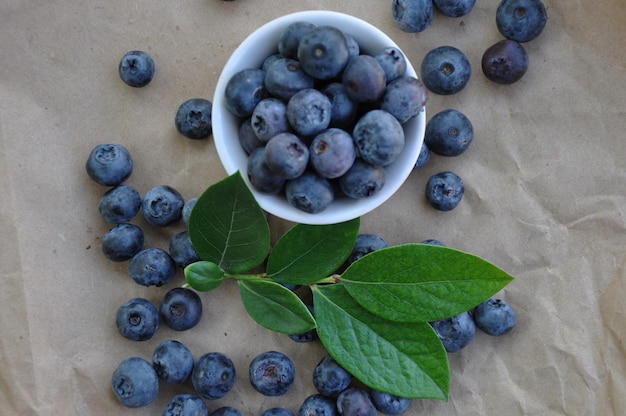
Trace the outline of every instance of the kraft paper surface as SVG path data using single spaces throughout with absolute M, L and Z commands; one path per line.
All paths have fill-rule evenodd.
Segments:
M 0 415 L 158 415 L 175 393 L 194 392 L 190 382 L 175 387 L 161 383 L 159 397 L 145 408 L 131 409 L 120 406 L 111 389 L 111 375 L 118 363 L 131 355 L 150 359 L 155 346 L 167 338 L 184 342 L 196 357 L 213 350 L 229 354 L 239 374 L 233 390 L 222 399 L 206 402 L 210 412 L 221 406 L 232 406 L 249 416 L 279 405 L 296 412 L 306 396 L 315 393 L 310 372 L 325 353 L 320 343 L 299 344 L 259 326 L 244 311 L 235 282 L 229 281 L 215 291 L 201 294 L 205 311 L 197 328 L 177 333 L 162 324 L 154 338 L 143 342 L 126 341 L 117 331 L 114 318 L 117 307 L 132 297 L 145 297 L 157 304 L 170 286 L 145 288 L 128 278 L 128 263 L 109 262 L 101 252 L 102 235 L 111 227 L 98 214 L 97 203 L 106 189 L 89 179 L 84 168 L 89 153 L 96 144 L 115 141 L 129 148 L 136 166 L 128 182 L 142 193 L 159 184 L 171 185 L 188 200 L 226 176 L 212 140 L 190 141 L 175 130 L 174 115 L 181 102 L 196 97 L 211 99 L 220 71 L 235 48 L 249 33 L 272 19 L 291 12 L 313 9 L 333 10 L 357 16 L 386 32 L 403 50 L 417 69 L 427 51 L 446 44 L 464 50 L 472 66 L 472 77 L 466 88 L 452 96 L 429 95 L 427 118 L 448 107 L 466 113 L 475 128 L 474 140 L 466 152 L 456 157 L 433 156 L 424 168 L 414 171 L 394 197 L 362 219 L 362 232 L 381 234 L 391 245 L 433 239 L 483 257 L 517 278 L 497 295 L 515 307 L 519 321 L 513 331 L 499 338 L 480 332 L 463 351 L 449 354 L 451 376 L 449 401 L 414 400 L 408 415 L 625 415 L 626 411 L 626 10 L 621 0 L 545 2 L 549 18 L 543 34 L 524 45 L 531 59 L 528 71 L 519 82 L 505 87 L 488 81 L 479 67 L 483 50 L 502 38 L 494 24 L 498 0 L 478 0 L 469 15 L 453 19 L 436 12 L 431 27 L 420 33 L 402 33 L 391 18 L 391 1 L 329 1 L 195 0 L 184 2 L 111 0 L 107 2 L 7 0 L 0 3 L 0 226 L 2 233 L 0 252 Z M 253 390 L 246 376 L 251 358 L 266 350 L 284 351 L 296 364 L 296 383 L 284 397 L 265 397 Z M 466 190 L 459 207 L 449 212 L 434 211 L 425 201 L 424 188 L 430 174 L 451 169 L 464 179 Z M 123 53 L 137 49 L 149 52 L 156 63 L 156 75 L 148 86 L 138 89 L 125 86 L 116 70 Z M 169 240 L 184 224 L 157 230 L 139 216 L 132 221 L 144 228 L 147 246 L 167 248 Z M 272 217 L 269 223 L 275 240 L 292 225 Z M 172 285 L 184 284 L 180 269 Z

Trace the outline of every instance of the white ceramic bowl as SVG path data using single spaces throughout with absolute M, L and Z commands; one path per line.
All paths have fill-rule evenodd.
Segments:
M 238 131 L 241 120 L 230 113 L 225 104 L 224 93 L 229 79 L 238 71 L 248 68 L 260 67 L 265 58 L 277 52 L 277 44 L 282 31 L 290 24 L 297 21 L 308 21 L 318 25 L 328 25 L 337 27 L 353 36 L 359 44 L 362 53 L 374 54 L 386 47 L 399 47 L 394 41 L 374 26 L 353 16 L 331 11 L 304 11 L 283 16 L 266 23 L 248 36 L 233 53 L 224 67 L 217 83 L 213 100 L 212 120 L 213 136 L 218 154 L 226 171 L 231 174 L 239 170 L 261 207 L 268 213 L 292 222 L 310 224 L 329 224 L 343 222 L 366 214 L 378 207 L 386 201 L 399 189 L 413 169 L 423 142 L 425 126 L 425 110 L 404 125 L 405 135 L 405 147 L 401 155 L 390 165 L 386 167 L 386 181 L 384 187 L 371 196 L 360 199 L 338 197 L 324 211 L 314 214 L 309 214 L 291 206 L 282 194 L 275 195 L 265 194 L 254 189 L 247 179 L 247 155 L 238 140 Z M 407 75 L 418 76 L 407 58 Z

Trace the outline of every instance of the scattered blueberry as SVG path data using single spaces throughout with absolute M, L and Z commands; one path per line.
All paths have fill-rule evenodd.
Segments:
M 261 412 L 258 416 L 294 416 L 293 412 L 290 411 L 290 410 L 283 407 L 272 407 L 274 408 L 267 409 Z
M 272 194 L 276 194 L 282 190 L 285 184 L 286 179 L 272 172 L 267 165 L 265 154 L 265 147 L 263 146 L 255 149 L 249 156 L 247 162 L 247 175 L 250 182 L 255 189 L 261 192 Z
M 159 314 L 157 309 L 149 300 L 142 298 L 134 298 L 127 301 L 118 308 L 116 315 L 116 326 L 121 335 L 130 340 L 135 341 L 144 341 L 152 338 L 158 329 L 159 325 Z
M 118 71 L 123 82 L 132 87 L 143 87 L 149 83 L 153 78 L 155 71 L 155 67 L 154 62 L 150 55 L 143 51 L 128 51 L 122 58 L 119 64 Z
M 445 244 L 439 240 L 435 239 L 427 239 L 420 242 L 423 244 L 433 245 L 445 247 Z
M 180 384 L 187 380 L 191 374 L 193 369 L 194 363 L 193 355 L 187 347 L 179 341 L 173 340 L 165 340 L 158 345 L 153 352 L 152 359 L 153 366 L 159 378 L 170 384 Z
M 194 366 L 191 377 L 193 386 L 197 393 L 206 399 L 213 400 L 224 397 L 231 389 L 235 383 L 236 375 L 235 367 L 231 359 L 223 353 L 217 352 L 210 352 L 201 356 L 197 361 Z
M 329 181 L 314 173 L 305 171 L 302 175 L 294 179 L 287 181 L 285 188 L 286 197 L 289 203 L 294 207 L 302 211 L 313 214 L 321 212 L 327 208 L 334 199 L 334 190 Z
M 476 0 L 433 0 L 434 6 L 443 14 L 449 17 L 459 17 L 463 16 L 467 14 L 471 11 L 475 4 Z
M 316 89 L 305 89 L 299 91 L 290 98 L 287 104 L 287 115 L 289 123 L 295 132 L 303 136 L 311 136 L 319 133 L 329 126 L 331 117 L 331 103 L 327 96 Z
M 230 112 L 236 116 L 241 117 L 250 117 L 257 104 L 263 99 L 268 97 L 268 93 L 264 85 L 265 73 L 262 69 L 248 68 L 235 73 L 229 80 L 225 89 L 225 103 Z
M 504 39 L 497 42 L 485 50 L 482 57 L 481 64 L 483 72 L 488 79 L 499 84 L 507 85 L 512 84 L 521 79 L 528 69 L 529 63 L 528 55 L 523 46 L 518 42 L 508 39 Z
M 317 330 L 314 328 L 304 333 L 298 334 L 288 334 L 289 338 L 294 341 L 300 343 L 307 343 L 312 342 L 318 338 Z M 313 315 L 313 308 L 312 304 L 306 304 L 307 308 Z M 299 286 L 295 286 L 290 290 L 294 290 Z
M 392 16 L 396 24 L 402 31 L 411 33 L 422 32 L 431 25 L 434 14 L 433 0 L 392 0 Z
M 541 34 L 547 22 L 547 14 L 545 6 L 541 0 L 502 0 L 499 5 L 496 11 L 496 24 L 500 33 L 507 38 L 521 43 L 531 41 Z
M 265 162 L 270 171 L 279 176 L 286 179 L 292 179 L 301 175 L 307 167 L 309 160 L 310 151 L 306 144 L 296 135 L 288 132 L 277 134 L 268 141 L 265 147 Z
M 339 413 L 343 416 L 377 416 L 377 410 L 372 401 L 367 391 L 356 387 L 349 387 L 340 393 L 337 399 L 337 408 Z
M 341 73 L 348 62 L 350 54 L 344 34 L 340 29 L 331 26 L 324 25 L 315 27 L 303 34 L 298 45 L 297 58 L 301 63 L 304 71 L 314 78 L 321 80 L 327 80 L 335 77 Z
M 427 143 L 423 143 L 420 149 L 420 154 L 419 152 L 418 158 L 414 167 L 414 169 L 418 169 L 426 165 L 430 159 L 431 154 L 430 150 L 426 144 Z
M 152 247 L 141 250 L 129 261 L 129 274 L 133 281 L 144 286 L 154 286 L 159 287 L 170 283 L 174 278 L 176 271 L 176 265 L 173 259 L 165 250 L 156 247 Z
M 424 57 L 420 68 L 422 81 L 430 91 L 440 95 L 449 95 L 457 93 L 465 87 L 471 78 L 471 65 L 466 55 L 459 49 L 452 46 L 440 46 L 429 51 Z
M 374 405 L 379 412 L 389 415 L 399 415 L 403 414 L 408 410 L 412 403 L 412 399 L 401 397 L 377 390 L 371 388 L 370 392 L 370 396 Z
M 212 133 L 212 102 L 202 98 L 192 98 L 182 103 L 178 109 L 175 118 L 175 125 L 179 133 L 188 139 L 197 140 L 208 138 Z
M 283 101 L 277 98 L 269 97 L 260 101 L 255 107 L 251 116 L 251 127 L 255 134 L 261 141 L 266 142 L 276 135 L 290 130 L 289 122 L 287 118 L 287 106 Z
M 304 35 L 311 30 L 315 28 L 315 24 L 305 21 L 297 21 L 288 25 L 282 32 L 278 41 L 278 52 L 283 56 L 287 58 L 296 59 L 297 57 L 299 43 Z
M 507 333 L 515 327 L 517 320 L 515 310 L 505 301 L 501 299 L 494 299 L 492 298 L 478 305 L 474 310 L 474 319 L 477 327 L 484 332 L 493 336 L 499 336 Z
M 374 57 L 384 71 L 387 83 L 388 83 L 405 74 L 407 69 L 407 61 L 405 55 L 396 47 L 391 46 L 383 49 L 374 55 Z
M 169 243 L 169 254 L 178 267 L 184 268 L 190 264 L 200 260 L 199 256 L 193 246 L 189 235 L 188 231 L 182 231 L 173 236 Z
M 453 109 L 447 109 L 441 111 L 433 116 L 426 125 L 425 132 L 424 142 L 433 153 L 445 156 L 457 156 L 463 153 L 469 146 L 473 139 L 473 127 L 469 119 L 464 114 L 457 110 Z
M 344 130 L 337 128 L 330 128 L 325 130 L 316 136 L 311 143 L 309 152 L 311 165 L 319 175 L 325 178 L 330 179 L 338 178 L 348 171 L 352 166 L 356 158 L 356 149 L 351 135 Z
M 335 399 L 319 394 L 307 396 L 301 405 L 298 412 L 298 416 L 334 416 L 338 415 Z
M 152 402 L 157 397 L 159 388 L 158 376 L 150 363 L 144 359 L 139 357 L 129 357 L 120 363 L 112 375 L 112 388 L 116 396 L 122 405 L 133 408 L 145 406 Z
M 231 406 L 222 406 L 212 412 L 209 416 L 243 416 L 243 414 L 237 409 Z
M 104 256 L 113 261 L 120 262 L 128 260 L 138 253 L 143 247 L 144 243 L 144 234 L 141 228 L 135 224 L 124 223 L 116 226 L 109 230 L 104 236 L 102 240 L 102 249 Z
M 152 225 L 159 227 L 164 227 L 172 224 L 181 219 L 184 202 L 183 196 L 178 191 L 171 187 L 166 185 L 158 185 L 146 192 L 142 201 L 142 210 L 145 220 Z
M 363 233 L 358 235 L 355 241 L 355 244 L 348 258 L 348 265 L 358 260 L 365 255 L 377 250 L 389 247 L 388 243 L 382 236 L 375 234 L 367 233 Z
M 301 90 L 314 87 L 314 79 L 303 70 L 300 62 L 294 59 L 285 58 L 275 62 L 266 69 L 265 82 L 266 88 L 271 95 L 282 99 L 286 101 L 290 99 L 294 94 Z
M 313 371 L 313 384 L 320 394 L 331 397 L 336 396 L 348 387 L 352 381 L 352 375 L 347 371 L 330 356 L 327 354 L 317 364 Z
M 172 329 L 176 331 L 185 331 L 197 325 L 201 318 L 202 314 L 202 302 L 198 294 L 194 291 L 190 289 L 181 287 L 177 287 L 170 290 L 165 294 L 159 307 L 159 313 L 164 322 Z
M 290 358 L 281 352 L 273 351 L 267 351 L 256 356 L 252 361 L 249 368 L 249 380 L 255 390 L 266 396 L 279 396 L 284 394 L 292 387 L 295 377 L 295 367 Z
M 347 93 L 350 98 L 356 102 L 361 103 L 374 103 L 380 100 L 385 92 L 386 82 L 385 72 L 376 59 L 370 55 L 363 54 L 351 59 L 342 74 L 341 82 L 346 88 Z
M 352 166 L 344 175 L 339 178 L 339 185 L 342 192 L 347 196 L 351 198 L 358 199 L 367 197 L 373 195 L 383 187 L 385 183 L 385 169 L 380 166 L 375 166 L 357 158 L 354 162 Z
M 469 312 L 463 312 L 463 313 L 441 320 L 433 322 L 431 324 L 444 346 L 447 352 L 454 353 L 459 351 L 468 345 L 474 338 L 476 331 L 476 325 L 472 317 Z
M 101 198 L 98 205 L 99 212 L 102 218 L 107 222 L 115 224 L 120 224 L 130 221 L 139 211 L 142 199 L 138 191 L 131 186 L 122 184 L 114 187 L 107 191 Z
M 184 223 L 187 227 L 189 224 L 189 219 L 192 211 L 199 197 L 195 197 L 188 200 L 184 203 L 182 212 L 181 216 Z
M 403 150 L 405 141 L 404 131 L 401 124 L 393 115 L 386 111 L 377 109 L 368 112 L 361 117 L 357 122 L 353 130 L 353 137 L 359 151 L 359 155 L 361 159 L 375 166 L 385 166 L 391 164 Z
M 441 211 L 449 211 L 455 208 L 461 200 L 464 193 L 464 184 L 461 178 L 453 172 L 447 171 L 443 171 L 432 175 L 427 182 L 425 194 L 427 200 L 432 207 Z
M 401 76 L 387 84 L 381 103 L 380 108 L 392 114 L 402 125 L 417 116 L 424 108 L 428 97 L 425 85 L 417 78 L 410 76 Z
M 356 118 L 358 110 L 358 104 L 349 97 L 345 85 L 340 82 L 331 82 L 322 88 L 321 92 L 327 96 L 331 103 L 331 117 L 329 127 L 344 128 L 348 127 Z
M 182 393 L 174 396 L 167 405 L 163 413 L 163 416 L 208 416 L 208 410 L 202 398 L 194 394 Z
M 125 180 L 129 178 L 133 169 L 133 161 L 129 152 L 125 147 L 119 144 L 99 144 L 92 149 L 86 163 L 86 170 L 90 178 L 101 185 L 108 186 L 114 186 L 122 184 Z

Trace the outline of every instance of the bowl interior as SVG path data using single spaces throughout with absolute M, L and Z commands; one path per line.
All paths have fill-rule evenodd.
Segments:
M 271 21 L 260 27 L 245 39 L 229 58 L 217 82 L 213 102 L 212 124 L 214 141 L 221 161 L 228 175 L 240 170 L 249 188 L 262 208 L 271 214 L 289 221 L 308 224 L 327 224 L 343 222 L 366 214 L 379 206 L 392 196 L 404 182 L 413 169 L 423 142 L 425 126 L 425 109 L 416 117 L 403 125 L 405 133 L 405 147 L 401 155 L 390 165 L 386 167 L 386 184 L 375 195 L 360 199 L 353 199 L 342 196 L 337 198 L 322 213 L 310 214 L 292 207 L 283 195 L 271 195 L 256 191 L 248 181 L 246 169 L 248 156 L 238 141 L 238 130 L 241 120 L 230 113 L 225 104 L 224 94 L 227 83 L 234 74 L 241 70 L 260 66 L 266 57 L 277 52 L 277 44 L 282 31 L 290 24 L 297 21 L 308 21 L 318 25 L 329 25 L 337 27 L 353 36 L 360 46 L 362 53 L 374 54 L 386 47 L 399 47 L 390 38 L 374 26 L 358 18 L 337 12 L 323 11 L 305 11 L 286 15 Z M 408 61 L 407 74 L 417 77 L 416 72 Z

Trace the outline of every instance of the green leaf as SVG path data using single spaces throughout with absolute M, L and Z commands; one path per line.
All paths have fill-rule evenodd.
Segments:
M 280 284 L 264 278 L 243 280 L 238 281 L 243 303 L 249 315 L 258 323 L 268 329 L 285 334 L 300 334 L 315 328 L 316 322 L 307 307 L 297 295 Z
M 468 310 L 484 301 L 507 285 L 513 277 L 492 264 L 478 257 L 452 248 L 423 244 L 406 244 L 374 251 L 348 266 L 340 279 L 349 293 L 366 309 L 389 320 L 408 322 L 428 322 L 446 318 Z
M 228 273 L 240 273 L 251 269 L 261 264 L 267 255 L 270 244 L 270 233 L 268 224 L 263 211 L 246 185 L 239 171 L 208 188 L 199 198 L 192 211 L 189 221 L 189 234 L 194 248 L 201 259 L 215 263 Z
M 194 289 L 200 291 L 208 291 L 216 288 L 224 281 L 224 271 L 214 263 L 206 261 L 197 261 L 185 267 L 184 272 L 186 282 Z
M 428 323 L 405 323 L 390 321 L 370 313 L 358 304 L 348 293 L 342 284 L 313 285 L 314 306 L 318 336 L 331 356 L 357 379 L 370 387 L 402 397 L 413 398 L 431 398 L 447 400 L 449 389 L 450 375 L 446 352 L 437 335 Z
M 333 273 L 339 268 L 351 253 L 359 231 L 360 218 L 336 224 L 324 225 L 313 225 L 297 224 L 279 239 L 269 256 L 267 267 L 267 275 L 279 282 L 284 283 L 304 285 L 312 283 Z

